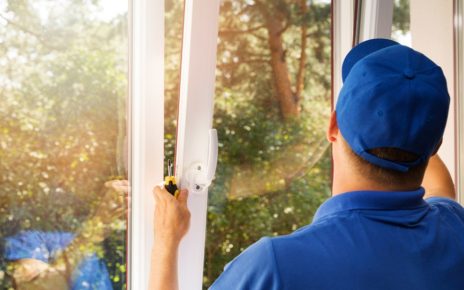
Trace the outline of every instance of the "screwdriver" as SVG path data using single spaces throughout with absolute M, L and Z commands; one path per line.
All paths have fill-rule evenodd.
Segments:
M 168 160 L 168 174 L 165 178 L 165 182 L 164 183 L 165 189 L 175 197 L 177 197 L 179 193 L 179 190 L 177 186 L 175 178 L 173 175 L 173 164 L 171 160 Z

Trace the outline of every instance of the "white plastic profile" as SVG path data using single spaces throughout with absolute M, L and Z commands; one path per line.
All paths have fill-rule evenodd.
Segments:
M 197 194 L 205 193 L 207 188 L 209 187 L 214 177 L 216 169 L 218 156 L 218 139 L 217 132 L 214 128 L 209 131 L 209 139 L 208 152 L 207 163 L 205 164 L 198 162 L 192 164 L 187 171 L 182 180 L 182 185 L 188 189 L 190 193 Z
M 202 290 L 203 278 L 204 248 L 205 248 L 208 186 L 214 175 L 217 159 L 217 133 L 212 128 L 215 85 L 216 55 L 218 34 L 219 0 L 186 0 L 184 10 L 184 21 L 179 108 L 176 156 L 176 176 L 181 188 L 189 188 L 190 193 L 188 201 L 188 206 L 191 213 L 190 229 L 180 244 L 178 265 L 180 290 Z
M 333 10 L 333 83 L 333 92 L 334 98 L 333 102 L 335 105 L 342 86 L 341 68 L 344 58 L 354 44 L 366 40 L 378 37 L 385 38 L 390 38 L 391 34 L 393 14 L 393 0 L 332 0 Z
M 394 4 L 393 0 L 366 0 L 362 1 L 361 12 L 361 17 L 359 34 L 359 42 L 370 39 L 375 38 L 391 38 L 392 25 L 393 15 L 393 10 Z
M 393 0 L 332 0 L 333 10 L 333 77 L 333 92 L 334 98 L 333 102 L 335 105 L 342 86 L 341 67 L 346 54 L 350 51 L 354 44 L 366 40 L 378 37 L 385 38 L 390 38 L 392 26 L 393 8 Z
M 447 81 L 448 89 L 451 99 L 449 113 L 442 144 L 438 153 L 448 168 L 455 183 L 457 182 L 457 177 L 458 173 L 456 169 L 457 163 L 457 147 L 456 116 L 457 110 L 455 100 L 457 96 L 455 93 L 455 80 L 462 83 L 462 75 L 461 79 L 455 78 L 455 70 L 456 60 L 453 52 L 454 48 L 453 5 L 453 0 L 410 0 L 410 12 L 411 21 L 410 26 L 412 43 L 412 47 L 424 54 L 431 59 L 441 67 L 445 75 Z
M 333 104 L 335 104 L 342 86 L 342 82 L 341 69 L 343 60 L 352 47 L 353 43 L 353 34 L 355 22 L 355 0 L 332 0 L 333 22 L 332 24 L 333 28 L 332 50 L 333 58 L 333 95 L 334 97 Z
M 462 81 L 464 78 L 464 0 L 454 0 L 454 13 L 455 51 L 455 74 L 456 72 L 455 80 L 459 80 L 455 84 L 456 102 L 455 102 L 457 118 L 456 127 L 455 131 L 457 135 L 457 155 L 456 153 L 457 159 L 456 170 L 457 174 L 456 179 L 456 185 L 458 196 L 458 201 L 464 206 L 464 84 Z
M 153 206 L 152 187 L 163 178 L 164 120 L 164 1 L 140 0 L 132 0 L 129 16 L 130 50 L 130 92 L 131 98 L 129 109 L 131 127 L 130 136 L 131 169 L 130 176 L 132 191 L 132 203 L 129 227 L 130 231 L 129 241 L 130 256 L 128 260 L 129 289 L 138 290 L 148 290 L 151 251 L 153 238 Z

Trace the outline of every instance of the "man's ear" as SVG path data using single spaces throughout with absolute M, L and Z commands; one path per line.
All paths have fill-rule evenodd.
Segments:
M 338 136 L 339 130 L 337 122 L 336 113 L 336 111 L 333 111 L 331 114 L 329 126 L 327 132 L 327 140 L 332 143 L 336 141 Z
M 438 143 L 436 146 L 436 148 L 435 148 L 433 153 L 432 154 L 433 157 L 436 153 L 437 154 L 438 151 L 442 144 L 443 140 L 443 137 Z

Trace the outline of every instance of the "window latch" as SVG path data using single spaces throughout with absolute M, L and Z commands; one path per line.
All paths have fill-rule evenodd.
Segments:
M 211 184 L 211 183 L 214 178 L 216 170 L 218 157 L 218 137 L 216 129 L 210 129 L 209 132 L 209 137 L 208 154 L 207 163 L 197 162 L 191 165 L 187 171 L 184 180 L 188 189 L 190 193 L 201 193 L 205 191 Z

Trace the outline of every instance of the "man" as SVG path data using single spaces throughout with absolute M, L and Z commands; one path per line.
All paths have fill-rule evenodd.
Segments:
M 424 55 L 390 40 L 375 39 L 358 44 L 347 56 L 342 67 L 343 85 L 336 108 L 331 117 L 327 137 L 332 144 L 334 165 L 333 196 L 319 207 L 311 224 L 289 235 L 262 239 L 250 247 L 225 267 L 223 274 L 216 281 L 210 289 L 288 289 L 292 290 L 305 289 L 360 289 L 393 290 L 431 289 L 464 290 L 464 209 L 456 202 L 454 188 L 448 171 L 436 154 L 441 144 L 449 107 L 449 98 L 445 78 L 441 69 Z M 187 194 L 184 190 L 177 201 L 161 188 L 155 188 L 154 192 L 156 200 L 155 227 L 151 289 L 177 289 L 176 256 L 179 241 L 188 229 L 189 214 L 186 206 Z

